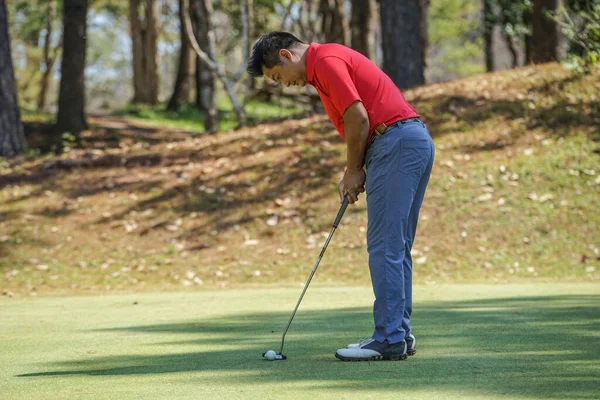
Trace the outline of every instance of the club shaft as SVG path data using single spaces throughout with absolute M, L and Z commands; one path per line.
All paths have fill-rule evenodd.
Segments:
M 281 345 L 280 349 L 279 354 L 281 354 L 283 350 L 285 337 L 288 330 L 292 322 L 302 300 L 313 277 L 316 271 L 328 245 L 337 227 L 333 227 L 317 260 L 305 285 L 298 301 L 293 311 L 285 329 L 283 333 Z
M 337 215 L 330 233 L 313 268 L 309 277 L 305 285 L 297 303 L 293 311 L 285 329 L 283 333 L 282 338 L 279 354 L 282 354 L 284 345 L 285 337 L 288 330 L 292 322 L 302 300 L 312 279 L 327 248 L 331 240 L 336 229 L 339 224 L 344 213 L 348 205 L 348 201 L 345 197 L 344 200 Z

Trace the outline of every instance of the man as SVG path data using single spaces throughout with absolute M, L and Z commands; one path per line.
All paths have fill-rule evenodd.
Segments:
M 368 216 L 367 242 L 370 272 L 375 298 L 373 309 L 375 328 L 371 338 L 338 350 L 334 356 L 345 361 L 384 360 L 403 360 L 417 351 L 410 320 L 412 309 L 412 267 L 411 250 L 416 230 L 419 212 L 430 175 L 434 158 L 434 147 L 429 133 L 416 112 L 408 103 L 389 77 L 367 58 L 355 51 L 339 44 L 305 44 L 291 34 L 283 32 L 272 32 L 261 37 L 254 46 L 246 70 L 253 76 L 265 76 L 286 86 L 314 86 L 319 94 L 327 114 L 347 144 L 347 167 L 339 186 L 340 198 L 346 197 L 352 205 L 366 188 Z

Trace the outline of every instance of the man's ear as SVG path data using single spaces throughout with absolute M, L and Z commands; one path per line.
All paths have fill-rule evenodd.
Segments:
M 280 49 L 279 51 L 279 55 L 283 62 L 283 59 L 287 59 L 288 61 L 292 61 L 293 59 L 292 53 L 287 49 Z

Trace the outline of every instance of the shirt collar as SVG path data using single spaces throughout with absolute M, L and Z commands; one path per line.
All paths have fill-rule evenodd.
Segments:
M 313 42 L 311 42 L 307 51 L 306 56 L 306 65 L 307 83 L 308 83 L 314 86 L 313 77 L 314 79 L 314 68 L 316 60 L 316 53 L 320 44 Z

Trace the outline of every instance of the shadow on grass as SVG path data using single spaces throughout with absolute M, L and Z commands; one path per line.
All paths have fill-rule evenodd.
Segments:
M 355 391 L 448 391 L 469 396 L 482 394 L 524 396 L 536 398 L 591 398 L 600 391 L 599 368 L 600 343 L 597 339 L 600 320 L 600 295 L 571 295 L 566 296 L 511 298 L 423 304 L 416 309 L 413 318 L 419 353 L 405 362 L 343 363 L 332 358 L 336 347 L 364 336 L 371 328 L 371 314 L 368 308 L 356 308 L 299 312 L 288 335 L 284 353 L 290 357 L 288 361 L 271 363 L 261 360 L 260 354 L 269 348 L 278 349 L 282 326 L 287 320 L 287 313 L 262 313 L 232 316 L 171 324 L 133 326 L 104 330 L 107 335 L 128 332 L 143 334 L 173 334 L 175 340 L 150 344 L 156 347 L 156 355 L 129 355 L 93 358 L 59 363 L 51 370 L 18 375 L 24 377 L 88 375 L 111 376 L 217 371 L 224 373 L 220 378 L 211 373 L 212 384 L 230 384 L 233 373 L 237 384 L 258 386 L 271 382 L 319 382 L 313 390 L 332 389 L 346 389 L 349 381 Z M 167 352 L 161 354 L 161 349 L 178 345 L 214 347 L 215 351 Z

